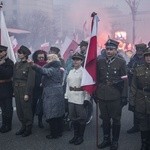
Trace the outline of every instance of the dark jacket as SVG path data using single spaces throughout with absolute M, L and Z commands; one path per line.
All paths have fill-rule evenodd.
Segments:
M 130 105 L 135 107 L 135 111 L 138 112 L 142 113 L 143 114 L 150 114 L 150 65 L 148 66 L 147 64 L 143 64 L 143 65 L 136 67 L 134 71 L 131 87 L 129 98 Z
M 4 82 L 2 81 L 6 80 L 6 82 L 2 83 L 0 83 L 0 99 L 4 99 L 8 97 L 12 97 L 13 93 L 12 81 L 13 71 L 14 64 L 13 61 L 8 58 L 6 58 L 4 63 L 0 65 L 0 81 Z
M 122 80 L 121 77 L 127 75 L 126 68 L 126 62 L 122 59 L 116 56 L 109 61 L 108 62 L 106 58 L 98 59 L 97 66 L 97 85 L 96 96 L 98 99 L 105 100 L 118 100 L 122 97 L 126 97 L 126 99 L 128 95 L 127 84 L 127 80 Z
M 22 62 L 18 62 L 15 64 L 14 71 L 13 79 L 14 87 L 18 86 L 16 85 L 19 84 L 25 84 L 26 89 L 25 92 L 26 95 L 31 95 L 33 94 L 33 90 L 35 81 L 35 73 L 32 69 L 31 67 L 31 63 L 30 63 L 26 61 L 20 61 Z

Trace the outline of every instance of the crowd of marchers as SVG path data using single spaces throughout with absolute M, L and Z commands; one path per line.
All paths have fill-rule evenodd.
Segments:
M 97 63 L 96 68 L 97 74 L 96 89 L 92 96 L 81 87 L 82 76 L 84 68 L 83 67 L 85 57 L 88 45 L 88 42 L 83 41 L 79 44 L 80 48 L 80 52 L 75 52 L 70 48 L 70 55 L 66 62 L 61 58 L 59 47 L 51 47 L 48 53 L 43 50 L 38 50 L 33 53 L 32 58 L 32 62 L 29 58 L 31 52 L 27 47 L 22 45 L 17 51 L 18 59 L 14 65 L 13 61 L 7 56 L 7 46 L 0 45 L 0 107 L 2 111 L 2 124 L 0 130 L 1 133 L 5 133 L 11 131 L 12 127 L 13 107 L 12 102 L 12 98 L 15 97 L 16 109 L 17 115 L 21 125 L 20 129 L 16 132 L 16 136 L 26 137 L 32 134 L 32 129 L 34 121 L 34 117 L 38 115 L 38 124 L 39 128 L 44 128 L 43 121 L 44 118 L 49 125 L 50 133 L 45 137 L 48 139 L 56 139 L 63 136 L 63 131 L 64 119 L 66 113 L 73 126 L 73 130 L 74 134 L 72 139 L 68 141 L 71 144 L 78 145 L 84 142 L 84 134 L 87 122 L 87 107 L 92 100 L 99 106 L 100 112 L 100 118 L 102 119 L 103 137 L 103 141 L 97 146 L 100 150 L 106 147 L 110 147 L 110 150 L 117 150 L 120 144 L 118 144 L 121 126 L 121 119 L 122 109 L 129 101 L 128 109 L 133 112 L 134 116 L 133 121 L 133 127 L 127 131 L 128 134 L 132 134 L 136 132 L 141 132 L 141 146 L 140 150 L 150 150 L 150 44 L 147 45 L 143 43 L 137 44 L 135 46 L 136 52 L 127 63 L 123 56 L 119 53 L 118 48 L 119 42 L 112 39 L 108 39 L 105 44 L 105 48 L 97 58 Z

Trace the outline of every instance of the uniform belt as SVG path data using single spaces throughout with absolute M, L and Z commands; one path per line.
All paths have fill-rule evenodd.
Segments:
M 137 87 L 139 88 L 136 89 L 141 90 L 144 92 L 150 92 L 150 89 L 144 88 Z
M 69 87 L 70 91 L 83 91 L 82 88 L 73 87 Z
M 26 84 L 24 83 L 15 83 L 16 88 L 18 86 L 19 87 L 26 86 Z
M 4 80 L 0 80 L 0 83 L 6 83 L 12 81 L 11 79 L 8 79 Z

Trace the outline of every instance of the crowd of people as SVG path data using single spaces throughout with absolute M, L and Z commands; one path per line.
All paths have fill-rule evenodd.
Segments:
M 70 56 L 66 62 L 61 57 L 59 48 L 55 47 L 51 47 L 49 53 L 42 50 L 37 50 L 32 56 L 32 61 L 27 60 L 31 52 L 27 47 L 22 45 L 17 52 L 18 56 L 18 61 L 14 64 L 7 56 L 7 47 L 0 45 L 0 107 L 2 111 L 2 125 L 0 129 L 1 134 L 11 131 L 12 127 L 12 118 L 13 114 L 12 97 L 14 96 L 15 98 L 17 114 L 19 120 L 21 124 L 21 128 L 16 133 L 16 135 L 21 135 L 22 137 L 26 137 L 32 134 L 32 129 L 35 116 L 38 115 L 38 124 L 39 128 L 44 128 L 43 121 L 43 117 L 50 126 L 50 133 L 45 137 L 48 139 L 55 139 L 61 137 L 63 134 L 63 121 L 66 111 L 73 125 L 73 129 L 74 133 L 73 138 L 68 142 L 71 144 L 78 145 L 83 143 L 87 120 L 87 112 L 86 108 L 93 98 L 97 105 L 99 105 L 100 113 L 100 118 L 102 119 L 103 137 L 103 141 L 98 146 L 99 150 L 109 146 L 111 150 L 117 150 L 121 126 L 121 120 L 122 108 L 129 102 L 129 110 L 134 112 L 133 124 L 134 123 L 133 127 L 126 132 L 130 134 L 141 131 L 141 150 L 150 150 L 150 47 L 143 43 L 135 44 L 136 52 L 127 63 L 125 59 L 118 51 L 119 42 L 109 38 L 105 44 L 105 48 L 97 58 L 97 81 L 96 83 L 97 87 L 95 92 L 91 95 L 82 89 L 81 85 L 84 60 L 89 42 L 83 41 L 79 44 L 80 48 L 79 52 L 70 51 Z

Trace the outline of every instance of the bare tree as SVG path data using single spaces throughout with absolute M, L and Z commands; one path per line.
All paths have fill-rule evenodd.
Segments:
M 55 39 L 56 34 L 57 36 L 57 31 L 55 27 L 54 21 L 53 20 L 49 18 L 47 14 L 41 11 L 37 11 L 32 14 L 27 14 L 23 17 L 21 25 L 22 25 L 22 28 L 24 28 L 30 31 L 31 33 L 24 39 L 28 45 L 29 47 L 29 45 L 37 49 L 38 47 L 39 49 L 40 45 L 46 41 L 47 42 L 53 42 Z
M 131 10 L 133 24 L 132 29 L 132 44 L 135 44 L 135 36 L 136 38 L 135 33 L 135 24 L 137 12 L 139 4 L 141 0 L 125 0 L 129 6 Z

